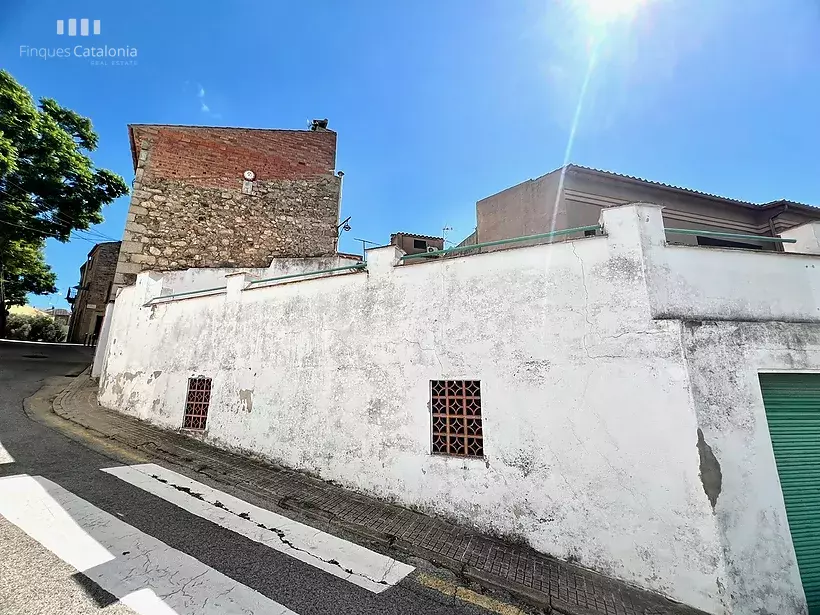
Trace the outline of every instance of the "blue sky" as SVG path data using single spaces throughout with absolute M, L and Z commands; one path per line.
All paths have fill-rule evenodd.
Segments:
M 337 168 L 345 172 L 342 217 L 352 216 L 353 230 L 342 237 L 341 250 L 358 251 L 354 236 L 384 243 L 395 230 L 438 235 L 446 224 L 451 238 L 459 241 L 475 227 L 475 200 L 562 165 L 593 39 L 601 42 L 569 157 L 569 161 L 751 201 L 785 198 L 820 205 L 820 2 L 816 0 L 648 0 L 633 17 L 604 24 L 590 16 L 581 0 L 313 1 L 151 2 L 134 3 L 51 0 L 4 0 L 0 20 L 0 63 L 37 97 L 49 96 L 91 118 L 101 138 L 94 162 L 133 180 L 126 128 L 127 123 L 164 123 L 302 128 L 310 118 L 327 117 L 339 135 Z M 64 47 L 68 38 L 56 35 L 56 19 L 99 18 L 103 33 L 93 43 L 138 48 L 137 66 L 92 66 L 82 60 L 21 57 L 19 47 Z M 78 268 L 92 244 L 77 238 L 66 245 L 49 240 L 46 257 L 58 274 L 59 295 L 33 298 L 33 305 L 65 307 L 65 288 L 77 284 Z M 106 208 L 100 233 L 120 239 L 129 202 L 125 197 Z

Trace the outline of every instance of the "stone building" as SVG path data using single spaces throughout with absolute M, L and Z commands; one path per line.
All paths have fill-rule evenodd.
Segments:
M 71 314 L 69 310 L 58 308 L 49 308 L 43 312 L 54 320 L 59 323 L 68 326 Z
M 67 296 L 68 302 L 72 304 L 67 341 L 75 343 L 93 343 L 99 334 L 106 308 L 106 303 L 112 288 L 121 242 L 107 242 L 95 245 L 88 254 L 87 260 L 80 268 L 80 279 L 75 296 Z
M 315 121 L 311 130 L 280 130 L 159 125 L 129 125 L 129 137 L 136 176 L 115 278 L 114 289 L 134 283 L 137 273 L 144 270 L 156 271 L 214 267 L 267 267 L 275 257 L 309 257 L 335 254 L 336 247 L 341 178 L 335 175 L 336 133 L 327 129 L 327 121 Z

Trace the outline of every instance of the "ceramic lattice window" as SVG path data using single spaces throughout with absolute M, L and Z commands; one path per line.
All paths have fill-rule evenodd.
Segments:
M 211 393 L 211 378 L 200 378 L 189 378 L 183 426 L 184 429 L 205 430 L 206 424 Z
M 432 441 L 432 453 L 468 457 L 484 457 L 483 444 L 480 381 L 472 380 L 454 380 L 452 381 L 431 381 Z

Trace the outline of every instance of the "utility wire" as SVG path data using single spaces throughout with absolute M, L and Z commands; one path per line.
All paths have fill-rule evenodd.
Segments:
M 0 224 L 4 224 L 17 227 L 26 229 L 44 235 L 45 237 L 58 238 L 58 235 L 51 234 L 45 231 L 27 226 L 23 225 L 2 220 L 0 220 Z M 98 243 L 90 239 L 84 238 L 86 237 L 77 236 L 76 239 L 80 239 L 86 241 L 90 243 Z M 68 239 L 71 241 L 71 238 Z
M 71 221 L 64 216 L 62 216 L 57 212 L 51 212 L 51 216 L 57 220 L 47 220 L 55 223 L 62 224 L 67 226 L 71 226 Z M 79 231 L 86 232 L 89 234 L 94 234 L 114 241 L 118 241 L 94 229 L 76 229 Z M 22 190 L 25 193 L 30 192 L 15 182 L 12 181 L 6 177 L 2 180 Z M 11 194 L 6 190 L 5 189 L 6 194 Z M 4 190 L 0 190 L 1 193 Z
M 71 229 L 71 233 L 75 235 L 77 239 L 82 239 L 91 243 L 99 243 L 99 241 L 93 241 L 78 233 L 85 233 L 92 238 L 101 239 L 108 241 L 120 241 L 93 229 Z M 8 222 L 0 221 L 6 224 L 17 226 L 38 232 L 48 237 L 58 238 L 58 235 L 50 234 L 46 232 L 26 226 Z M 46 219 L 46 221 L 58 224 L 62 224 L 68 226 L 71 224 L 67 219 L 61 219 L 56 212 L 52 212 L 52 217 L 57 219 Z M 22 190 L 28 192 L 18 184 L 5 178 L 4 180 Z M 0 188 L 0 193 L 4 192 L 10 194 L 7 190 Z

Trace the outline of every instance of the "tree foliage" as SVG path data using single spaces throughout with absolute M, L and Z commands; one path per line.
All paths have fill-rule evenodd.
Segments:
M 45 315 L 34 315 L 12 314 L 8 318 L 8 338 L 12 339 L 28 341 L 55 342 L 60 342 L 65 340 L 67 332 L 66 326 Z
M 44 240 L 30 241 L 10 241 L 7 247 L 3 271 L 4 283 L 4 295 L 6 306 L 22 305 L 26 303 L 28 293 L 37 294 L 48 294 L 56 292 L 56 275 L 45 262 L 43 251 Z
M 6 71 L 0 69 L 0 273 L 8 290 L 0 286 L 0 336 L 4 330 L 5 308 L 10 302 L 2 297 L 3 292 L 16 292 L 14 302 L 19 302 L 19 292 L 45 293 L 54 292 L 54 279 L 43 257 L 43 239 L 52 237 L 64 242 L 68 241 L 73 230 L 84 230 L 102 221 L 101 208 L 129 191 L 122 177 L 108 170 L 95 168 L 89 155 L 97 148 L 98 138 L 89 119 L 61 106 L 53 99 L 43 98 L 36 104 L 29 92 Z

